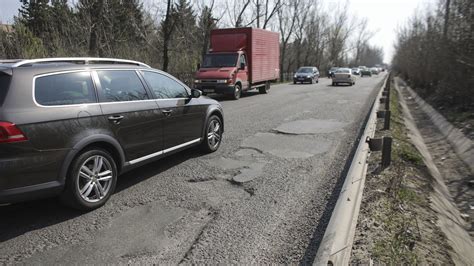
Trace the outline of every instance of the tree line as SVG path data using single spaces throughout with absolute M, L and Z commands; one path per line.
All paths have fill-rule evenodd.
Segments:
M 458 108 L 462 113 L 474 109 L 474 0 L 439 0 L 434 8 L 419 12 L 413 16 L 408 24 L 399 29 L 394 58 L 392 63 L 394 68 L 423 96 L 436 105 L 446 108 Z
M 224 0 L 220 1 L 208 0 L 163 0 L 159 1 L 123 0 L 77 0 L 72 3 L 65 0 L 23 0 L 19 13 L 15 18 L 11 31 L 0 31 L 0 58 L 20 58 L 90 56 L 122 58 L 141 61 L 173 74 L 192 73 L 208 49 L 210 31 L 215 28 L 232 27 L 255 27 L 280 32 L 280 66 L 283 80 L 283 73 L 289 73 L 304 65 L 316 65 L 323 71 L 333 66 L 355 66 L 362 65 L 371 66 L 383 62 L 383 48 L 370 45 L 369 41 L 374 33 L 369 30 L 367 20 L 349 15 L 348 2 L 339 5 L 321 0 Z

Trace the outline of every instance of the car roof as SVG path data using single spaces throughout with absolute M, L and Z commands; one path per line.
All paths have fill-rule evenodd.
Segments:
M 14 67 L 10 68 L 13 72 L 11 73 L 27 73 L 33 75 L 45 74 L 50 73 L 65 71 L 85 70 L 112 69 L 133 69 L 154 70 L 154 69 L 147 67 L 133 65 L 117 64 L 92 64 L 86 65 L 63 63 L 55 63 L 53 64 L 45 64 L 30 66 Z
M 88 57 L 64 57 L 60 58 L 49 58 L 27 59 L 0 59 L 0 71 L 11 74 L 12 70 L 29 71 L 45 72 L 52 71 L 62 71 L 87 69 L 108 68 L 120 69 L 123 68 L 133 69 L 140 68 L 149 68 L 151 67 L 141 62 L 123 59 Z

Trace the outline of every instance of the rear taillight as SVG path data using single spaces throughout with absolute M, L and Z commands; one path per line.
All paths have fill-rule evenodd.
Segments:
M 0 143 L 7 143 L 25 141 L 27 140 L 26 136 L 23 133 L 15 124 L 8 122 L 0 122 Z

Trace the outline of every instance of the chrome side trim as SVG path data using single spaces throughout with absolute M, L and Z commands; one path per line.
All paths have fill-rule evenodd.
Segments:
M 178 149 L 182 148 L 201 141 L 201 138 L 199 138 L 176 146 L 160 151 L 141 157 L 130 161 L 128 163 L 132 165 L 152 158 L 158 156 L 165 154 Z

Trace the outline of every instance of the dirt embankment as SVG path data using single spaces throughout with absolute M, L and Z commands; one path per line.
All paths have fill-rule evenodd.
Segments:
M 369 159 L 369 170 L 352 253 L 352 263 L 415 264 L 474 264 L 472 253 L 472 241 L 467 232 L 472 226 L 461 217 L 467 217 L 465 212 L 471 192 L 459 189 L 470 177 L 468 167 L 455 158 L 454 150 L 444 138 L 438 138 L 439 143 L 425 143 L 423 133 L 432 132 L 433 128 L 428 128 L 428 120 L 423 120 L 425 124 L 417 124 L 421 121 L 419 116 L 410 114 L 410 107 L 415 113 L 420 111 L 417 107 L 406 103 L 396 91 L 392 82 L 392 89 L 390 94 L 392 115 L 390 131 L 378 130 L 376 137 L 389 136 L 393 137 L 392 154 L 392 165 L 380 173 L 377 168 L 380 161 L 380 153 L 373 153 Z M 451 159 L 443 158 L 442 171 L 437 170 L 436 160 L 442 160 L 436 156 L 432 156 L 429 150 L 444 143 L 443 153 Z M 384 123 L 379 123 L 380 128 Z

